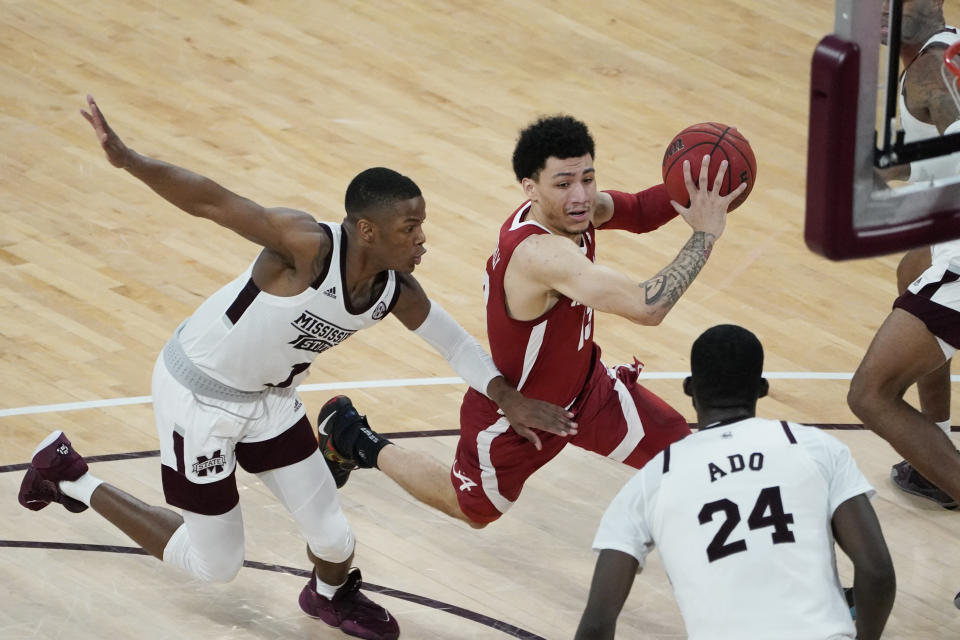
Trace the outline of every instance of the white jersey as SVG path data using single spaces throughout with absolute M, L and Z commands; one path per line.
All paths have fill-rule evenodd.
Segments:
M 366 309 L 354 309 L 348 300 L 344 274 L 347 238 L 338 223 L 318 223 L 331 237 L 331 251 L 322 273 L 306 290 L 295 296 L 281 297 L 262 292 L 252 279 L 253 264 L 241 275 L 208 298 L 183 325 L 179 333 L 179 340 L 188 359 L 206 374 L 225 385 L 244 391 L 258 391 L 268 387 L 286 387 L 299 383 L 318 354 L 342 342 L 359 330 L 372 325 L 391 312 L 399 294 L 397 275 L 392 271 L 383 272 L 382 290 Z
M 642 564 L 654 543 L 659 549 L 691 640 L 819 640 L 855 637 L 855 629 L 838 580 L 831 521 L 835 509 L 844 501 L 861 494 L 872 495 L 873 490 L 855 464 L 846 445 L 818 429 L 785 422 L 752 418 L 700 431 L 667 447 L 635 475 L 613 500 L 602 519 L 593 544 L 594 550 L 613 549 L 632 555 Z
M 903 77 L 901 77 L 899 93 L 899 111 L 900 125 L 904 132 L 904 142 L 908 143 L 923 139 L 938 137 L 940 133 L 935 125 L 921 121 L 912 115 L 907 108 L 903 87 Z M 931 246 L 931 258 L 934 263 L 948 264 L 952 261 L 960 265 L 960 240 L 953 240 Z M 948 27 L 930 37 L 921 48 L 921 52 L 933 44 L 942 44 L 949 46 L 960 40 L 960 35 L 954 27 Z M 948 176 L 931 175 L 932 178 Z

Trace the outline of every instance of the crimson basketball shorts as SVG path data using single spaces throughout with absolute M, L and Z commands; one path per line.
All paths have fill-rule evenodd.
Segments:
M 160 443 L 162 482 L 166 501 L 171 505 L 204 515 L 221 515 L 238 504 L 239 497 L 235 475 L 236 463 L 249 473 L 260 473 L 300 462 L 317 451 L 317 443 L 303 405 L 294 388 L 272 388 L 265 391 L 254 402 L 230 402 L 199 395 L 181 384 L 170 373 L 161 354 L 154 368 L 152 384 L 154 411 Z
M 930 332 L 936 337 L 948 361 L 960 347 L 960 273 L 953 271 L 951 265 L 941 263 L 933 265 L 923 272 L 894 303 L 894 308 L 901 308 L 924 322 Z
M 685 418 L 656 395 L 637 383 L 639 365 L 625 365 L 607 369 L 598 358 L 581 394 L 570 408 L 578 425 L 578 435 L 566 437 L 538 431 L 543 447 L 539 452 L 534 445 L 513 431 L 504 417 L 498 414 L 490 401 L 475 391 L 468 391 L 461 406 L 461 424 L 460 437 L 450 477 L 458 496 L 460 508 L 472 521 L 485 523 L 494 521 L 509 509 L 517 499 L 527 478 L 554 457 L 569 443 L 639 469 L 668 445 L 691 433 Z

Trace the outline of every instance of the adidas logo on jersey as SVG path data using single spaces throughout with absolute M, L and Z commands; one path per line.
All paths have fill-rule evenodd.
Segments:
M 323 292 L 326 296 L 333 298 L 337 297 L 336 287 L 335 286 L 328 289 Z

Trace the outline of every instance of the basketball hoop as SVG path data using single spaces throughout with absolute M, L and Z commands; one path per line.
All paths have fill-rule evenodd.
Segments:
M 941 75 L 948 90 L 958 109 L 960 109 L 960 40 L 948 47 L 944 53 L 944 64 L 941 70 Z

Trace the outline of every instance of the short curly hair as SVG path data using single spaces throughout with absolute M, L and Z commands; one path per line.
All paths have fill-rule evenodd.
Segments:
M 593 157 L 595 148 L 594 141 L 586 125 L 582 122 L 568 115 L 556 115 L 541 118 L 521 131 L 513 153 L 513 167 L 518 183 L 526 177 L 536 181 L 550 156 L 561 159 L 574 158 L 589 154 Z

